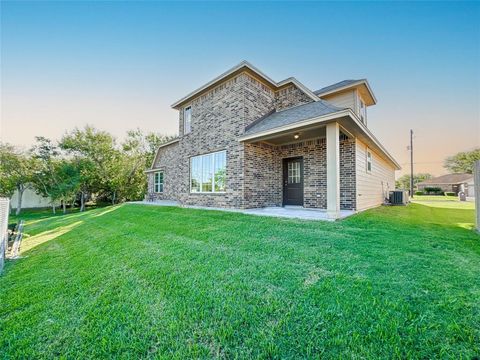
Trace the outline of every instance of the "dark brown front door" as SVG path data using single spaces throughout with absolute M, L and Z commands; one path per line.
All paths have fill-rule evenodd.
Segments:
M 283 205 L 294 205 L 303 206 L 303 185 L 304 181 L 303 170 L 303 157 L 297 157 L 295 158 L 288 158 L 283 160 Z

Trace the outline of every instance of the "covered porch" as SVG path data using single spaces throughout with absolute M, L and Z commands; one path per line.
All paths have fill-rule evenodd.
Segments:
M 265 134 L 244 140 L 245 144 L 245 206 L 250 213 L 269 214 L 283 214 L 295 216 L 294 214 L 316 218 L 337 219 L 347 216 L 355 211 L 356 194 L 355 189 L 355 137 L 343 128 L 338 120 L 326 123 L 309 125 Z

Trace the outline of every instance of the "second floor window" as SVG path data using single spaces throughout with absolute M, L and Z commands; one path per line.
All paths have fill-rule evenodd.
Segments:
M 366 124 L 366 106 L 362 100 L 360 100 L 360 118 L 363 123 Z
M 184 134 L 188 134 L 191 130 L 191 106 L 184 108 Z

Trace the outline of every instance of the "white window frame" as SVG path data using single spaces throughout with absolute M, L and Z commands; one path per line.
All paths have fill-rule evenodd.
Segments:
M 359 104 L 360 102 L 359 111 L 359 116 L 362 122 L 362 123 L 366 124 L 367 114 L 367 109 L 366 105 L 360 97 L 359 99 Z
M 184 135 L 190 133 L 191 131 L 191 125 L 192 113 L 192 109 L 191 105 L 184 107 L 183 116 L 183 120 L 184 130 L 183 128 Z M 187 121 L 187 111 L 189 111 L 189 118 L 187 123 Z
M 212 155 L 212 162 L 211 166 L 214 172 L 215 168 L 215 154 L 221 153 L 225 153 L 225 169 L 227 166 L 227 155 L 226 150 L 222 150 L 203 154 L 190 157 L 189 164 L 189 174 L 190 172 L 189 180 L 190 186 L 189 184 L 191 194 L 222 194 L 226 193 L 226 175 L 225 178 L 225 190 L 221 191 L 215 191 L 215 174 L 213 174 L 212 179 L 212 191 L 202 191 L 202 183 L 200 183 L 200 191 L 192 191 L 192 160 L 195 158 L 200 158 L 203 164 L 203 157 L 210 155 Z M 201 171 L 203 177 L 203 168 Z
M 165 176 L 164 171 L 155 171 L 153 177 L 154 175 L 153 181 L 154 179 L 153 183 L 154 193 L 163 193 L 164 191 L 164 184 Z M 157 184 L 157 174 L 161 174 L 161 183 L 160 180 Z
M 373 168 L 373 155 L 369 148 L 367 148 L 366 151 L 366 171 L 367 173 L 371 173 Z

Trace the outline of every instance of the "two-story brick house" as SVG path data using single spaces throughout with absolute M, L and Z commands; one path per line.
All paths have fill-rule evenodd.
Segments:
M 347 80 L 313 92 L 293 78 L 275 82 L 255 67 L 244 61 L 173 104 L 173 108 L 179 110 L 179 137 L 159 147 L 148 176 L 149 198 L 175 200 L 180 204 L 232 208 L 248 208 L 293 205 L 327 210 L 329 217 L 338 218 L 340 209 L 361 210 L 381 204 L 395 183 L 394 172 L 400 166 L 371 133 L 367 126 L 366 108 L 377 102 L 367 80 Z

